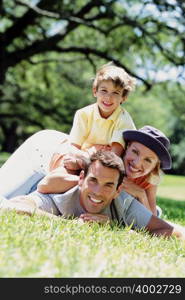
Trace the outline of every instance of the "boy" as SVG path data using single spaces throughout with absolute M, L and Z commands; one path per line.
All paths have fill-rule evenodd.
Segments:
M 108 63 L 100 68 L 97 73 L 93 83 L 93 94 L 97 101 L 95 103 L 78 110 L 75 115 L 73 124 L 69 138 L 70 143 L 77 149 L 84 151 L 86 156 L 95 152 L 100 149 L 111 150 L 120 157 L 123 154 L 125 145 L 122 136 L 123 129 L 135 129 L 134 123 L 128 112 L 120 106 L 121 104 L 126 101 L 128 94 L 135 88 L 135 79 L 128 75 L 123 68 L 118 67 L 111 63 Z M 53 156 L 50 166 L 51 171 L 62 165 L 71 172 L 76 170 L 82 167 L 80 160 L 63 156 L 66 151 L 66 145 L 62 144 L 61 145 Z M 63 150 L 65 146 L 65 152 Z
M 136 81 L 126 73 L 123 69 L 111 64 L 107 64 L 100 69 L 97 73 L 93 85 L 93 93 L 98 102 L 78 110 L 75 116 L 73 126 L 70 135 L 70 140 L 66 134 L 52 130 L 45 130 L 35 134 L 28 139 L 14 152 L 8 160 L 1 168 L 0 176 L 1 182 L 0 193 L 7 198 L 11 198 L 18 195 L 24 195 L 29 193 L 37 187 L 39 192 L 46 193 L 59 193 L 68 190 L 78 182 L 79 171 L 83 168 L 83 163 L 82 156 L 88 157 L 91 153 L 95 152 L 99 149 L 112 149 L 116 154 L 121 155 L 124 148 L 124 143 L 122 137 L 122 131 L 125 129 L 135 129 L 134 123 L 128 113 L 119 105 L 124 102 L 128 96 L 129 92 L 133 90 Z

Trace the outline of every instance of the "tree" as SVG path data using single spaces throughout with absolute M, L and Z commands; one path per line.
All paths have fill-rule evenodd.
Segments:
M 166 95 L 168 95 L 168 101 L 170 102 L 171 108 L 171 112 L 169 120 L 169 127 L 171 127 L 172 131 L 172 133 L 170 137 L 171 145 L 171 150 L 173 161 L 173 168 L 171 171 L 171 173 L 182 175 L 185 175 L 185 142 L 184 138 L 185 134 L 185 100 L 184 96 L 185 92 L 185 87 L 180 84 L 175 84 L 172 82 L 166 82 L 164 87 L 166 92 Z
M 56 71 L 63 77 L 62 82 L 72 84 L 76 91 L 83 85 L 77 73 L 80 69 L 74 61 L 78 61 L 81 67 L 80 74 L 84 80 L 83 69 L 89 74 L 93 71 L 102 63 L 112 60 L 118 65 L 123 67 L 149 90 L 156 84 L 156 74 L 160 72 L 168 72 L 174 65 L 177 69 L 176 80 L 184 80 L 183 68 L 185 61 L 184 29 L 185 25 L 185 3 L 181 0 L 165 0 L 142 0 L 119 1 L 113 0 L 78 0 L 74 2 L 69 0 L 60 0 L 56 1 L 50 0 L 14 0 L 0 0 L 1 25 L 0 30 L 0 52 L 1 116 L 0 126 L 1 130 L 2 151 L 13 151 L 23 138 L 35 130 L 49 126 L 56 127 L 57 122 L 62 119 L 63 125 L 59 128 L 68 130 L 71 123 L 73 113 L 80 103 L 75 102 L 75 96 L 69 86 L 71 98 L 66 103 L 66 97 L 59 96 L 60 86 L 56 84 L 58 91 L 54 91 L 48 82 L 51 81 L 51 77 Z M 31 84 L 35 78 L 30 79 L 34 73 L 41 74 L 36 85 L 32 89 Z M 50 101 L 53 96 L 58 98 L 58 105 L 56 99 Z M 87 101 L 90 97 L 85 90 Z M 60 71 L 56 69 L 59 64 L 61 66 Z M 72 102 L 72 109 L 67 106 Z M 62 102 L 63 111 L 59 107 Z
M 112 60 L 124 67 L 137 78 L 141 79 L 149 88 L 153 82 L 146 81 L 145 76 L 141 76 L 126 64 L 126 59 L 120 56 L 129 50 L 129 55 L 135 56 L 136 50 L 140 49 L 139 53 L 147 54 L 147 60 L 151 59 L 154 67 L 156 58 L 158 63 L 179 66 L 183 66 L 185 62 L 185 41 L 184 37 L 185 5 L 182 0 L 170 1 L 155 0 L 141 1 L 91 0 L 87 1 L 77 0 L 75 4 L 70 1 L 55 1 L 51 0 L 29 1 L 22 1 L 0 0 L 0 12 L 2 19 L 2 31 L 0 35 L 1 52 L 0 53 L 0 64 L 1 74 L 0 83 L 4 83 L 6 73 L 10 67 L 14 67 L 18 64 L 25 60 L 29 61 L 37 55 L 49 52 L 66 53 L 79 53 L 95 65 L 94 61 L 90 55 L 100 57 L 106 60 Z M 69 36 L 80 35 L 80 29 L 87 29 L 82 38 L 78 37 L 74 40 Z M 84 38 L 90 36 L 92 40 L 96 38 L 103 38 L 104 44 L 100 40 L 95 43 Z M 137 62 L 133 65 L 140 67 L 145 61 L 144 57 L 140 56 L 142 63 Z M 110 42 L 114 42 L 112 47 Z M 120 33 L 124 34 L 122 37 Z

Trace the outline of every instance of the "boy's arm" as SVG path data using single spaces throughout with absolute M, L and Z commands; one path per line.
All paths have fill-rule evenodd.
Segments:
M 82 156 L 83 157 L 88 158 L 89 156 L 87 152 L 81 150 L 81 146 L 85 140 L 88 133 L 87 132 L 87 116 L 85 112 L 81 109 L 76 112 L 74 118 L 72 127 L 69 136 L 69 142 L 67 145 L 67 154 L 74 155 Z M 62 144 L 61 149 L 56 150 L 51 160 L 50 165 L 49 171 L 53 171 L 55 169 L 60 166 L 64 166 L 63 164 L 63 160 L 65 160 L 64 155 L 64 144 L 63 146 Z M 74 161 L 70 165 L 74 165 Z M 70 164 L 69 161 L 68 159 L 68 164 Z M 65 151 L 66 153 L 66 148 Z M 76 170 L 76 165 L 75 168 Z
M 81 150 L 79 145 L 72 144 L 70 145 L 69 143 L 68 148 L 68 153 L 66 154 L 58 153 L 54 153 L 51 159 L 49 167 L 49 171 L 52 171 L 59 167 L 64 167 L 64 162 L 66 167 L 69 169 L 77 170 L 81 168 L 81 163 L 79 162 L 89 158 L 89 153 L 85 151 Z M 72 166 L 74 165 L 75 167 Z M 75 162 L 76 160 L 76 164 Z M 71 167 L 70 165 L 71 163 Z
M 119 156 L 122 156 L 125 149 L 125 142 L 123 138 L 123 131 L 127 129 L 136 129 L 135 125 L 131 117 L 127 111 L 125 109 L 123 113 L 119 116 L 115 125 L 115 126 L 110 143 L 112 147 L 112 151 Z
M 86 139 L 86 138 L 88 134 L 87 126 L 88 122 L 88 117 L 86 113 L 86 112 L 81 109 L 82 110 L 78 110 L 75 114 L 72 127 L 69 135 L 69 139 L 71 143 L 71 144 L 80 149 Z

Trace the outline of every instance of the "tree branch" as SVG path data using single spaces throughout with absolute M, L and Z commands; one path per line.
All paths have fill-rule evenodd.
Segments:
M 7 29 L 5 33 L 4 34 L 6 37 L 6 44 L 4 45 L 8 46 L 15 38 L 20 37 L 23 31 L 29 26 L 35 24 L 35 21 L 38 16 L 38 12 L 37 12 L 31 8 L 29 8 L 25 14 L 21 17 L 16 19 L 13 25 Z M 54 1 L 52 0 L 41 0 L 38 5 L 38 6 L 40 9 L 44 8 L 48 8 L 50 5 L 51 7 L 54 5 Z
M 31 59 L 28 60 L 30 64 L 35 65 L 40 64 L 51 63 L 55 62 L 60 63 L 65 63 L 70 64 L 81 60 L 84 61 L 84 58 L 80 57 L 77 57 L 73 59 L 44 59 L 36 61 L 35 61 Z
M 24 2 L 19 0 L 15 0 L 15 3 L 26 7 L 31 10 L 32 10 L 38 14 L 42 16 L 49 17 L 47 18 L 51 18 L 54 19 L 52 18 L 58 19 L 60 18 L 60 14 L 59 13 L 51 12 L 50 11 L 39 8 L 38 6 L 27 3 Z
M 127 67 L 118 60 L 110 55 L 105 51 L 101 51 L 93 48 L 85 47 L 70 47 L 66 48 L 56 47 L 54 49 L 59 52 L 66 52 L 64 53 L 71 52 L 79 52 L 84 54 L 85 55 L 93 54 L 99 57 L 103 58 L 108 61 L 113 61 L 116 65 L 121 67 L 125 69 L 130 75 L 140 80 L 146 85 L 147 89 L 150 89 L 152 86 L 149 82 L 142 78 L 134 72 L 133 72 Z

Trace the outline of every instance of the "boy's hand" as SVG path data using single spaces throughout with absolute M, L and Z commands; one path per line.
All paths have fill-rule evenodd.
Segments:
M 111 146 L 107 145 L 95 144 L 94 146 L 97 152 L 99 150 L 111 151 Z
M 85 214 L 81 214 L 80 216 L 80 220 L 81 219 L 85 222 L 96 222 L 100 224 L 108 224 L 110 221 L 109 217 L 105 215 L 100 214 L 96 214 L 86 213 Z
M 94 145 L 87 149 L 86 151 L 87 151 L 89 155 L 91 155 L 95 153 L 100 150 L 109 151 L 113 150 L 112 149 L 111 146 L 107 145 L 95 144 Z

